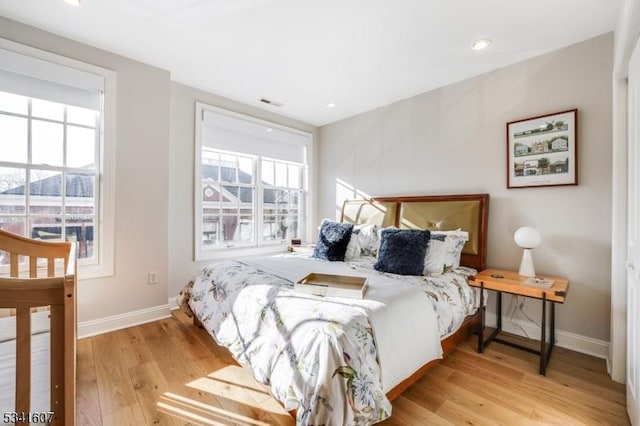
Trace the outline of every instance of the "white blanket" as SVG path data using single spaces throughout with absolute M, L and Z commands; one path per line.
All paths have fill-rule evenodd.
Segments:
M 442 358 L 442 350 L 434 308 L 425 295 L 420 289 L 402 281 L 401 277 L 356 270 L 343 262 L 328 262 L 309 258 L 297 257 L 302 261 L 292 262 L 284 256 L 280 256 L 245 258 L 245 262 L 274 275 L 296 282 L 311 272 L 367 277 L 369 285 L 363 300 L 350 299 L 354 305 L 361 306 L 369 312 L 369 320 L 373 329 L 381 372 L 382 387 L 386 393 L 431 360 Z

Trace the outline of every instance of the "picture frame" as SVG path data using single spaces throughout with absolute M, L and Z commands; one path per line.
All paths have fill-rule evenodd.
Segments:
M 578 121 L 577 109 L 564 111 L 508 122 L 506 126 L 507 158 L 507 189 L 518 188 L 577 185 L 578 181 L 577 127 Z

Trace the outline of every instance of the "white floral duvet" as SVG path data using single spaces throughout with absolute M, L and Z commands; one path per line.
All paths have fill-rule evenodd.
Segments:
M 240 364 L 252 371 L 256 380 L 269 386 L 274 396 L 289 410 L 297 410 L 297 425 L 369 425 L 391 416 L 391 404 L 385 396 L 374 330 L 364 308 L 355 304 L 351 299 L 313 296 L 294 292 L 292 280 L 250 262 L 233 260 L 220 262 L 204 268 L 182 292 L 183 307 L 196 316 L 219 344 L 228 348 Z M 435 312 L 438 336 L 445 337 L 458 329 L 465 317 L 475 311 L 475 293 L 467 284 L 467 276 L 476 272 L 465 268 L 434 277 L 412 277 L 381 273 L 373 269 L 373 258 L 362 258 L 348 263 L 354 274 L 385 276 L 391 280 L 402 280 L 420 288 Z M 291 255 L 291 262 L 299 261 L 296 255 Z

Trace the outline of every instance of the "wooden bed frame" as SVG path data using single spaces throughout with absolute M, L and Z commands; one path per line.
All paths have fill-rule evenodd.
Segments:
M 35 307 L 50 306 L 50 411 L 54 413 L 50 425 L 75 425 L 76 337 L 76 269 L 75 246 L 69 242 L 47 242 L 29 239 L 0 230 L 0 250 L 9 257 L 9 278 L 0 274 L 0 308 L 16 309 L 16 344 L 15 413 L 30 413 L 31 383 L 31 312 Z M 56 277 L 56 263 L 62 263 L 64 268 L 62 276 Z M 38 277 L 39 268 L 43 270 L 45 277 Z M 27 261 L 21 265 L 20 260 L 23 255 Z M 30 423 L 28 418 L 17 423 Z
M 460 229 L 469 232 L 470 238 L 463 248 L 460 265 L 471 267 L 479 271 L 486 269 L 486 262 L 488 227 L 489 194 L 460 194 L 452 195 L 377 197 L 344 201 L 341 214 L 341 221 L 357 224 L 372 223 L 382 227 L 393 226 L 400 228 L 417 228 L 433 230 L 449 230 Z M 481 320 L 481 313 L 479 309 L 475 314 L 467 317 L 459 329 L 454 333 L 442 340 L 443 357 L 447 356 L 455 350 L 459 344 L 466 342 L 476 330 Z M 412 375 L 387 392 L 386 396 L 390 400 L 395 399 L 442 360 L 437 359 L 427 363 Z M 196 326 L 203 327 L 194 315 L 193 321 Z M 295 409 L 289 413 L 295 418 Z
M 341 220 L 357 224 L 372 223 L 382 227 L 393 226 L 400 228 L 416 228 L 434 230 L 447 230 L 460 229 L 469 232 L 470 238 L 463 249 L 461 260 L 461 265 L 470 267 L 480 271 L 486 268 L 487 239 L 488 231 L 489 194 L 461 194 L 455 195 L 377 197 L 366 199 L 346 200 L 342 206 Z M 458 345 L 466 341 L 477 328 L 481 320 L 481 313 L 479 309 L 475 314 L 467 317 L 460 328 L 453 334 L 442 340 L 443 358 L 454 351 Z M 394 387 L 386 395 L 392 401 L 423 376 L 441 360 L 433 360 L 422 367 L 412 375 Z

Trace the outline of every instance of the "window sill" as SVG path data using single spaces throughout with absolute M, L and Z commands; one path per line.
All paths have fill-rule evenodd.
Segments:
M 110 277 L 114 275 L 114 270 L 113 266 L 99 265 L 79 265 L 77 269 L 78 273 L 78 280 L 88 280 L 93 279 Z

